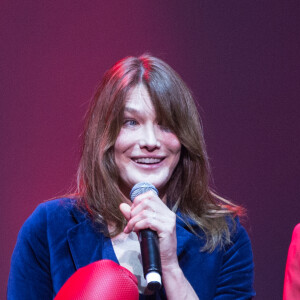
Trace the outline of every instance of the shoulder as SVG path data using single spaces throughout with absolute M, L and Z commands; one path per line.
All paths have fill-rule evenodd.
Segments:
M 241 242 L 241 241 L 245 242 L 250 243 L 250 239 L 248 234 L 244 226 L 241 224 L 239 216 L 234 218 L 227 218 L 227 221 L 231 236 L 232 243 Z
M 84 212 L 79 211 L 76 204 L 76 200 L 68 198 L 59 198 L 61 199 L 50 200 L 46 202 L 39 204 L 23 225 L 20 231 L 20 235 L 30 237 L 33 235 L 39 234 L 40 235 L 47 234 L 49 227 L 53 227 L 58 228 L 63 225 L 63 227 L 73 226 L 74 224 L 79 223 L 81 219 L 85 219 L 85 215 Z
M 241 223 L 239 217 L 227 219 L 228 225 L 230 232 L 231 237 L 230 238 L 230 242 L 225 246 L 224 253 L 224 258 L 225 260 L 230 257 L 234 256 L 241 260 L 243 260 L 250 265 L 254 264 L 253 263 L 253 255 L 251 243 L 250 238 L 245 228 Z
M 66 241 L 68 231 L 79 223 L 81 223 L 81 220 L 85 220 L 85 215 L 78 210 L 75 200 L 67 198 L 58 199 L 52 200 L 39 204 L 20 229 L 17 239 L 16 245 L 13 253 L 12 262 L 14 264 L 21 261 L 30 264 L 34 261 L 38 260 L 40 265 L 42 261 L 46 267 L 49 265 L 50 254 L 49 249 L 54 245 L 62 243 Z
M 223 253 L 223 274 L 225 278 L 233 272 L 241 272 L 241 276 L 245 279 L 244 282 L 246 283 L 248 282 L 252 287 L 253 283 L 254 266 L 253 259 L 253 255 L 251 243 L 249 236 L 244 226 L 240 223 L 240 219 L 237 217 L 228 221 L 231 234 L 231 243 L 226 246 Z M 227 271 L 230 270 L 230 272 Z
M 231 244 L 241 239 L 250 241 L 249 237 L 246 230 L 242 224 L 241 223 L 239 217 L 236 217 L 224 216 L 226 222 L 230 233 Z M 200 237 L 204 237 L 205 235 L 203 231 L 199 226 L 196 221 L 191 218 L 184 215 L 179 211 L 176 212 L 177 218 L 176 220 L 177 226 L 182 227 L 186 229 L 188 229 L 188 223 L 190 227 L 191 226 Z

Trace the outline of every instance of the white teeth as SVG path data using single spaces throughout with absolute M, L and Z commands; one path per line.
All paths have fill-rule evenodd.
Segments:
M 162 161 L 162 159 L 156 158 L 138 158 L 133 160 L 137 163 L 151 164 L 158 163 Z

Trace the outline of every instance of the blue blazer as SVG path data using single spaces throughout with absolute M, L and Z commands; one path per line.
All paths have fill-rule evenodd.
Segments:
M 40 204 L 33 213 L 26 221 L 20 230 L 15 248 L 12 256 L 10 273 L 8 283 L 7 300 L 20 299 L 53 299 L 68 278 L 78 269 L 95 261 L 103 259 L 111 259 L 118 263 L 110 239 L 101 233 L 101 225 L 94 224 L 84 211 L 78 210 L 73 199 L 63 198 Z M 245 230 L 237 219 L 237 225 L 232 238 L 232 244 L 224 249 L 217 249 L 211 253 L 199 251 L 204 244 L 204 240 L 194 235 L 181 220 L 177 218 L 176 230 L 177 234 L 177 252 L 180 266 L 188 280 L 201 300 L 212 299 L 251 299 L 255 294 L 253 288 L 253 260 L 250 240 Z M 152 297 L 140 295 L 140 299 L 167 299 L 163 288 Z

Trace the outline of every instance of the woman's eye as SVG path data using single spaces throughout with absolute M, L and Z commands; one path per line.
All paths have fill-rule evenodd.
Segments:
M 124 121 L 123 125 L 128 126 L 133 126 L 137 125 L 137 121 L 130 119 L 128 119 Z

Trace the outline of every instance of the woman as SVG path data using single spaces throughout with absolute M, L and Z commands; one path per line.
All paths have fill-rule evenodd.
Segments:
M 9 299 L 17 299 L 20 294 L 29 298 L 52 299 L 71 275 L 78 269 L 98 260 L 108 259 L 114 261 L 132 272 L 137 277 L 140 299 L 250 299 L 253 295 L 253 266 L 251 245 L 247 234 L 237 219 L 240 208 L 213 193 L 209 186 L 210 171 L 199 116 L 191 93 L 177 74 L 164 62 L 147 54 L 138 58 L 128 57 L 115 64 L 105 75 L 93 99 L 87 117 L 82 155 L 78 171 L 78 190 L 74 197 L 55 200 L 40 205 L 22 227 L 13 256 L 8 288 Z M 158 235 L 162 272 L 163 288 L 153 295 L 145 287 L 136 232 L 147 228 L 156 231 Z M 158 195 L 148 192 L 137 196 L 131 204 L 129 194 L 133 185 L 142 181 L 149 182 L 158 189 Z

